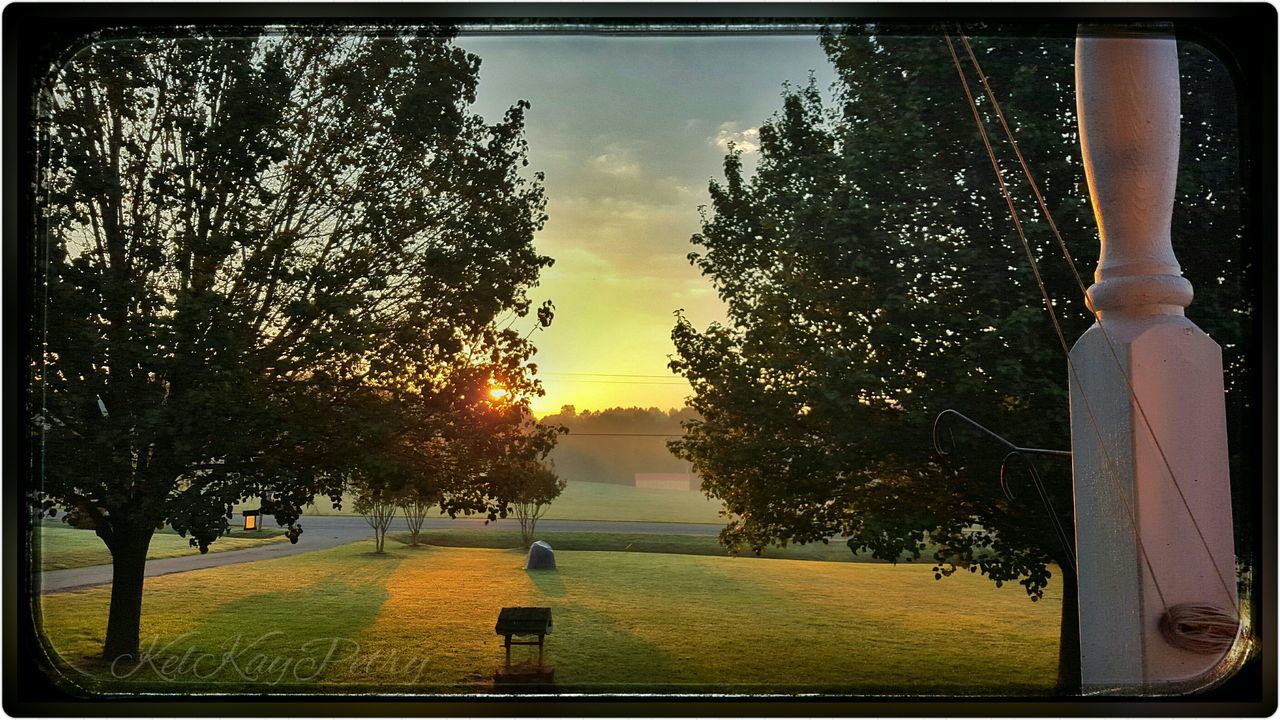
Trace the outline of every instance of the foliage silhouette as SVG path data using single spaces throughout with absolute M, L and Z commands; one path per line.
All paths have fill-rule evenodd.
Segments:
M 113 555 L 114 579 L 104 655 L 136 654 L 145 554 L 153 531 L 168 523 L 202 549 L 227 530 L 232 505 L 252 495 L 297 539 L 300 507 L 319 493 L 338 503 L 343 482 L 357 474 L 388 483 L 427 460 L 413 450 L 433 438 L 463 439 L 475 458 L 527 421 L 527 398 L 541 392 L 528 363 L 535 346 L 510 323 L 533 312 L 527 293 L 552 260 L 536 253 L 530 241 L 545 219 L 540 174 L 525 178 L 524 100 L 492 124 L 473 113 L 480 59 L 452 45 L 451 29 L 427 27 L 380 32 L 306 28 L 234 37 L 191 30 L 93 42 L 55 72 L 43 96 L 37 298 L 39 335 L 31 352 L 31 414 L 39 451 L 35 502 L 50 515 L 62 508 L 90 521 Z M 476 473 L 452 473 L 439 488 L 442 506 L 450 512 L 501 512 L 505 503 L 474 482 Z M 489 382 L 501 382 L 514 400 L 499 406 L 487 402 Z M 550 303 L 536 309 L 536 328 L 551 323 Z
M 931 454 L 931 426 L 939 411 L 954 407 L 1024 446 L 1069 448 L 1066 363 L 998 188 L 940 29 L 866 26 L 823 32 L 821 42 L 837 73 L 835 108 L 826 106 L 817 87 L 786 88 L 781 112 L 759 128 L 760 154 L 754 175 L 747 178 L 740 150 L 725 158 L 725 181 L 710 184 L 711 199 L 689 260 L 711 279 L 728 309 L 728 323 L 699 330 L 678 314 L 671 368 L 692 382 L 694 419 L 684 423 L 687 435 L 669 446 L 702 476 L 706 493 L 724 501 L 731 516 L 721 540 L 735 550 L 848 537 L 851 550 L 890 560 L 931 552 L 938 580 L 963 568 L 986 575 L 997 585 L 1016 581 L 1037 601 L 1056 572 L 1064 582 L 1060 682 L 1065 689 L 1076 685 L 1078 655 L 1074 577 L 1060 571 L 1070 560 L 1039 502 L 1011 502 L 997 480 L 1004 447 L 976 440 L 945 460 Z M 1243 360 L 1251 330 L 1242 288 L 1250 267 L 1238 243 L 1204 243 L 1203 237 L 1241 237 L 1234 106 L 1218 87 L 1231 85 L 1222 65 L 1202 48 L 1185 42 L 1180 49 L 1184 88 L 1183 156 L 1175 221 L 1175 247 L 1198 296 L 1188 314 L 1222 344 L 1227 358 L 1231 432 L 1238 449 L 1250 378 Z M 982 36 L 973 45 L 1083 276 L 1097 260 L 1096 239 L 1076 135 L 1072 30 L 1057 37 Z M 978 106 L 987 124 L 1069 343 L 1091 323 L 1075 281 L 1037 208 L 987 101 Z M 1069 464 L 1041 463 L 1052 511 L 1069 527 L 1073 510 Z

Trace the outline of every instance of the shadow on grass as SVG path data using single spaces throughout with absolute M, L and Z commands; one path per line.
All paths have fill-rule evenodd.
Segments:
M 526 572 L 535 586 L 541 594 L 552 597 L 563 597 L 566 593 L 564 582 L 559 572 L 555 570 L 527 570 Z
M 616 617 L 575 605 L 554 608 L 554 632 L 547 639 L 547 661 L 556 667 L 556 683 L 558 692 L 625 692 L 648 691 L 655 686 L 700 685 L 705 682 L 695 663 L 680 660 L 658 645 L 643 639 L 627 628 L 620 626 Z
M 390 560 L 399 561 L 405 558 L 392 552 L 385 551 L 381 553 L 371 550 L 355 553 L 352 557 L 370 560 Z
M 288 589 L 288 579 L 264 574 L 263 581 L 283 589 L 242 598 L 224 605 L 190 631 L 141 639 L 139 657 L 110 662 L 76 663 L 82 671 L 95 675 L 97 691 L 138 692 L 157 690 L 170 693 L 197 692 L 208 690 L 235 692 L 270 692 L 311 688 L 345 666 L 363 662 L 370 651 L 358 641 L 362 632 L 374 623 L 389 595 L 384 583 L 403 557 L 369 552 L 354 557 L 391 560 L 371 576 L 347 583 L 348 576 L 331 578 L 303 589 Z

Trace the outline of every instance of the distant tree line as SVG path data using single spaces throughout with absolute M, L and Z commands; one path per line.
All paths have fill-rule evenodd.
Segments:
M 557 413 L 543 417 L 542 422 L 567 428 L 569 434 L 563 435 L 550 456 L 559 475 L 569 482 L 595 482 L 626 485 L 633 485 L 635 473 L 653 472 L 668 473 L 688 472 L 689 464 L 672 456 L 666 447 L 666 441 L 683 434 L 682 423 L 696 418 L 696 413 L 688 408 L 662 410 L 656 407 L 618 407 L 595 411 L 588 410 L 578 411 L 571 405 L 566 405 Z

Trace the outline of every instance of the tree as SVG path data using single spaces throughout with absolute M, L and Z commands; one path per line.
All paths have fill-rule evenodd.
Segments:
M 153 532 L 167 522 L 203 549 L 227 529 L 231 508 L 239 499 L 271 493 L 275 519 L 296 533 L 301 506 L 321 493 L 338 502 L 343 481 L 369 465 L 369 446 L 456 430 L 506 432 L 506 421 L 477 409 L 488 378 L 499 377 L 524 398 L 539 391 L 528 362 L 534 346 L 511 324 L 533 310 L 526 293 L 551 260 L 535 253 L 530 239 L 545 220 L 540 173 L 525 179 L 524 100 L 492 124 L 467 109 L 475 99 L 479 59 L 452 45 L 450 30 L 436 28 L 370 34 L 309 28 L 245 37 L 188 32 L 91 43 L 61 68 L 43 96 L 37 297 L 39 335 L 30 351 L 36 482 L 44 511 L 69 510 L 90 518 L 113 557 L 112 597 L 103 655 L 136 654 L 146 552 Z M 450 487 L 456 511 L 473 512 L 502 504 L 476 487 Z M 536 311 L 540 326 L 552 321 L 548 303 Z
M 353 508 L 357 513 L 361 514 L 374 532 L 375 548 L 375 553 L 382 554 L 385 549 L 385 538 L 391 524 L 395 517 L 398 507 L 398 501 L 391 497 L 389 493 L 374 488 L 362 487 L 356 497 Z
M 536 468 L 553 448 L 563 428 L 534 420 L 529 410 L 527 394 L 541 390 L 528 376 L 523 380 L 499 367 L 463 365 L 455 369 L 463 379 L 458 391 L 441 393 L 456 400 L 446 411 L 416 412 L 420 407 L 401 408 L 397 413 L 389 398 L 379 395 L 362 421 L 351 425 L 362 449 L 361 455 L 348 463 L 348 485 L 356 491 L 355 507 L 375 531 L 376 553 L 384 552 L 385 536 L 397 513 L 403 513 L 415 547 L 428 510 L 435 505 L 452 517 L 481 513 L 487 515 L 486 523 L 507 516 L 512 505 L 523 501 L 529 491 L 528 480 L 510 468 Z M 499 400 L 487 392 L 496 383 L 508 390 Z M 408 396 L 416 406 L 423 398 Z
M 493 471 L 505 474 L 504 483 L 510 483 L 514 489 L 512 493 L 512 506 L 521 528 L 522 543 L 526 548 L 534 541 L 537 522 L 545 513 L 552 501 L 560 495 L 566 486 L 566 481 L 558 477 L 552 469 L 541 463 L 528 463 L 520 465 L 508 466 Z
M 419 543 L 419 536 L 428 512 L 443 499 L 441 493 L 443 484 L 438 478 L 424 475 L 403 490 L 398 497 L 397 504 L 405 520 L 410 537 L 410 545 L 416 547 Z M 438 468 L 435 472 L 442 472 Z
M 547 458 L 567 429 L 563 426 L 534 419 L 527 405 L 504 406 L 507 413 L 503 419 L 507 422 L 504 431 L 472 435 L 480 441 L 470 443 L 464 456 L 470 460 L 462 464 L 461 474 L 469 478 L 460 484 L 461 490 L 450 494 L 440 507 L 453 518 L 460 512 L 486 512 L 489 522 L 505 518 L 523 504 L 532 501 L 546 504 L 559 495 L 565 484 L 547 468 Z
M 403 514 L 410 537 L 410 546 L 417 547 L 419 543 L 419 536 L 429 510 L 435 505 L 438 499 L 431 496 L 425 496 L 419 492 L 413 491 L 399 499 L 398 506 Z
M 669 446 L 702 476 L 706 493 L 723 501 L 731 517 L 720 539 L 732 549 L 848 537 L 851 550 L 891 560 L 931 553 L 937 579 L 962 569 L 985 574 L 998 585 L 1016 581 L 1037 601 L 1056 574 L 1064 586 L 1059 683 L 1069 689 L 1078 681 L 1072 536 L 1056 533 L 1053 519 L 1070 529 L 1072 514 L 1070 467 L 1041 463 L 1048 510 L 1027 487 L 1010 500 L 997 481 L 1004 449 L 974 440 L 946 461 L 931 453 L 933 420 L 942 409 L 956 408 L 1025 446 L 1069 447 L 1066 364 L 1020 241 L 1014 231 L 944 39 L 936 29 L 865 26 L 825 33 L 821 41 L 838 74 L 836 111 L 827 110 L 816 87 L 788 88 L 781 112 L 759 128 L 760 155 L 754 176 L 745 179 L 741 152 L 731 151 L 725 161 L 725 182 L 710 184 L 712 203 L 689 259 L 712 281 L 727 307 L 728 323 L 699 331 L 680 316 L 672 335 L 677 352 L 670 367 L 691 381 L 696 419 L 685 423 L 687 435 Z M 1075 128 L 1072 36 L 978 39 L 977 52 L 1081 273 L 1086 279 L 1097 255 Z M 978 105 L 995 144 L 1068 343 L 1091 323 L 1068 268 L 1026 188 L 987 101 Z M 1248 308 L 1210 279 L 1232 276 L 1241 263 L 1239 254 L 1197 251 L 1199 233 L 1183 224 L 1177 248 L 1194 284 L 1214 297 L 1203 305 L 1234 310 L 1196 321 L 1211 332 L 1241 332 Z M 1188 102 L 1183 141 L 1200 148 L 1231 128 L 1221 109 Z M 1239 184 L 1231 158 L 1217 154 L 1183 176 L 1212 175 L 1217 186 Z M 1195 223 L 1205 201 L 1198 182 L 1181 188 L 1179 222 Z M 1183 71 L 1200 79 L 1211 70 L 1212 57 L 1184 44 Z

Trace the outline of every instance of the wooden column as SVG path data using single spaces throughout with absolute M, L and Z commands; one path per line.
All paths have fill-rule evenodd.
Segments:
M 1087 300 L 1099 321 L 1080 338 L 1071 352 L 1070 393 L 1079 582 L 1082 679 L 1085 693 L 1181 692 L 1208 683 L 1223 663 L 1225 647 L 1187 649 L 1187 638 L 1208 627 L 1221 633 L 1223 620 L 1234 622 L 1237 607 L 1221 349 L 1183 313 L 1194 296 L 1173 252 L 1170 236 L 1178 158 L 1180 101 L 1176 43 L 1169 34 L 1094 34 L 1082 28 L 1076 47 L 1077 106 L 1084 163 L 1101 239 L 1100 262 Z M 1190 612 L 1193 623 L 1178 626 L 1171 641 L 1160 627 L 1169 610 Z M 1189 238 L 1195 242 L 1228 242 L 1229 238 Z

